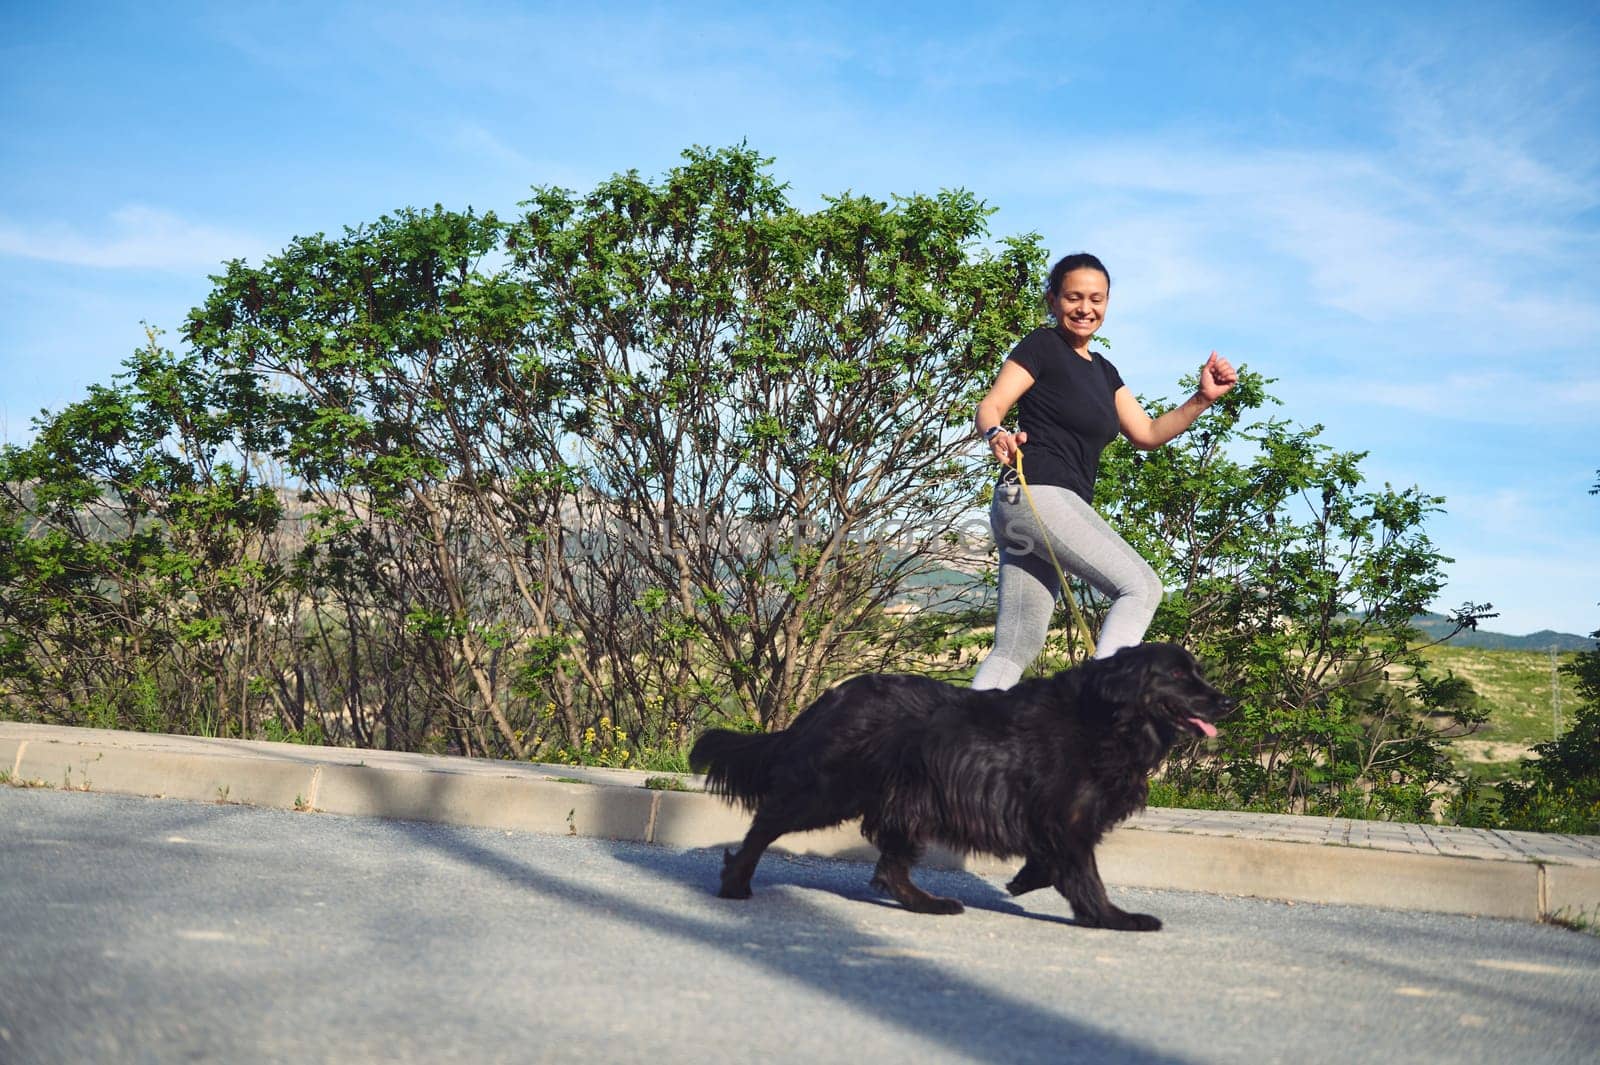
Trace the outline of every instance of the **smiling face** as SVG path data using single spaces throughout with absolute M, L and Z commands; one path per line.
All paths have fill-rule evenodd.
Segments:
M 1060 325 L 1073 340 L 1075 347 L 1084 348 L 1103 322 L 1109 297 L 1109 278 L 1101 271 L 1086 267 L 1069 271 L 1063 278 L 1057 290 L 1047 295 L 1049 306 Z

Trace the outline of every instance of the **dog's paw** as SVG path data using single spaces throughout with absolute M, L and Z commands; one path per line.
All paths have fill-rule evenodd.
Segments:
M 1105 927 L 1123 931 L 1146 932 L 1159 931 L 1163 926 L 1162 921 L 1153 915 L 1134 913 L 1120 913 L 1116 920 L 1107 923 Z
M 955 915 L 963 913 L 965 908 L 963 903 L 956 899 L 932 895 L 924 892 L 920 892 L 915 896 L 903 896 L 898 899 L 902 905 L 912 912 L 934 915 Z
M 899 901 L 905 908 L 913 912 L 937 915 L 956 915 L 964 912 L 964 904 L 956 899 L 932 895 L 909 883 L 900 885 L 883 876 L 874 876 L 870 882 L 872 888 Z
M 963 903 L 956 899 L 936 896 L 930 896 L 926 902 L 920 904 L 914 908 L 916 912 L 937 915 L 957 915 L 963 913 L 965 908 Z
M 1075 922 L 1085 927 L 1100 928 L 1116 931 L 1150 932 L 1160 930 L 1163 926 L 1160 919 L 1152 915 L 1127 912 L 1114 908 L 1111 912 L 1094 917 L 1075 915 Z
M 723 884 L 718 893 L 718 897 L 729 899 L 748 899 L 752 897 L 752 890 L 748 884 L 740 885 Z

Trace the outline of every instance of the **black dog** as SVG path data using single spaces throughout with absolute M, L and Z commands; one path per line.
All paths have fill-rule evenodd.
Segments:
M 910 880 L 910 872 L 927 842 L 936 841 L 960 852 L 1026 857 L 1026 864 L 1007 888 L 1015 895 L 1052 884 L 1070 902 L 1079 925 L 1141 931 L 1160 929 L 1157 917 L 1124 912 L 1108 900 L 1093 853 L 1105 832 L 1146 803 L 1149 776 L 1180 737 L 1217 734 L 1211 722 L 1231 712 L 1234 703 L 1205 681 L 1193 656 L 1173 644 L 1142 644 L 1046 678 L 1027 680 L 1008 690 L 977 691 L 911 675 L 867 674 L 838 684 L 804 710 L 787 730 L 766 735 L 712 729 L 695 742 L 689 761 L 706 772 L 709 790 L 754 812 L 754 821 L 738 853 L 725 853 L 720 896 L 748 899 L 753 872 L 767 846 L 785 833 L 823 828 L 861 816 L 863 834 L 881 852 L 872 883 L 915 912 L 953 914 L 964 909 L 959 901 L 927 894 Z

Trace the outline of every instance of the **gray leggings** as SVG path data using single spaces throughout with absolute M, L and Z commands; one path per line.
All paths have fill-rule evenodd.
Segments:
M 1074 492 L 1058 486 L 1029 486 L 1044 528 L 1016 483 L 997 487 L 990 512 L 990 522 L 1000 549 L 998 608 L 994 648 L 980 665 L 971 685 L 975 690 L 1013 687 L 1044 646 L 1060 583 L 1043 539 L 1048 536 L 1063 569 L 1113 599 L 1097 641 L 1095 658 L 1105 658 L 1124 646 L 1140 643 L 1162 597 L 1162 584 L 1150 565 Z

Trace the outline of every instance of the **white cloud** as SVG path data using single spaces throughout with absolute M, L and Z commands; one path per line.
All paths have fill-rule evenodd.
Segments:
M 1391 377 L 1373 380 L 1348 379 L 1331 383 L 1335 389 L 1366 401 L 1415 413 L 1448 418 L 1459 417 L 1479 423 L 1593 426 L 1600 418 L 1600 378 L 1532 378 L 1526 375 L 1506 373 L 1455 373 L 1402 382 Z
M 1508 200 L 1541 208 L 1580 212 L 1600 204 L 1600 147 L 1592 136 L 1574 136 L 1574 120 L 1594 113 L 1600 92 L 1592 54 L 1580 34 L 1531 34 L 1505 40 L 1465 42 L 1459 37 L 1400 52 L 1408 59 L 1362 75 L 1375 78 L 1392 102 L 1396 142 L 1412 167 L 1447 181 L 1462 196 L 1493 207 Z M 1472 62 L 1472 52 L 1480 53 L 1488 62 Z
M 482 125 L 475 122 L 466 122 L 457 126 L 451 139 L 454 147 L 484 161 L 500 166 L 527 173 L 538 173 L 539 170 L 532 159 L 512 147 Z
M 25 224 L 0 218 L 0 254 L 80 266 L 121 270 L 208 271 L 233 258 L 260 258 L 265 246 L 252 235 L 185 219 L 167 210 L 140 205 L 129 205 L 112 212 L 101 232 L 92 233 L 61 223 Z

